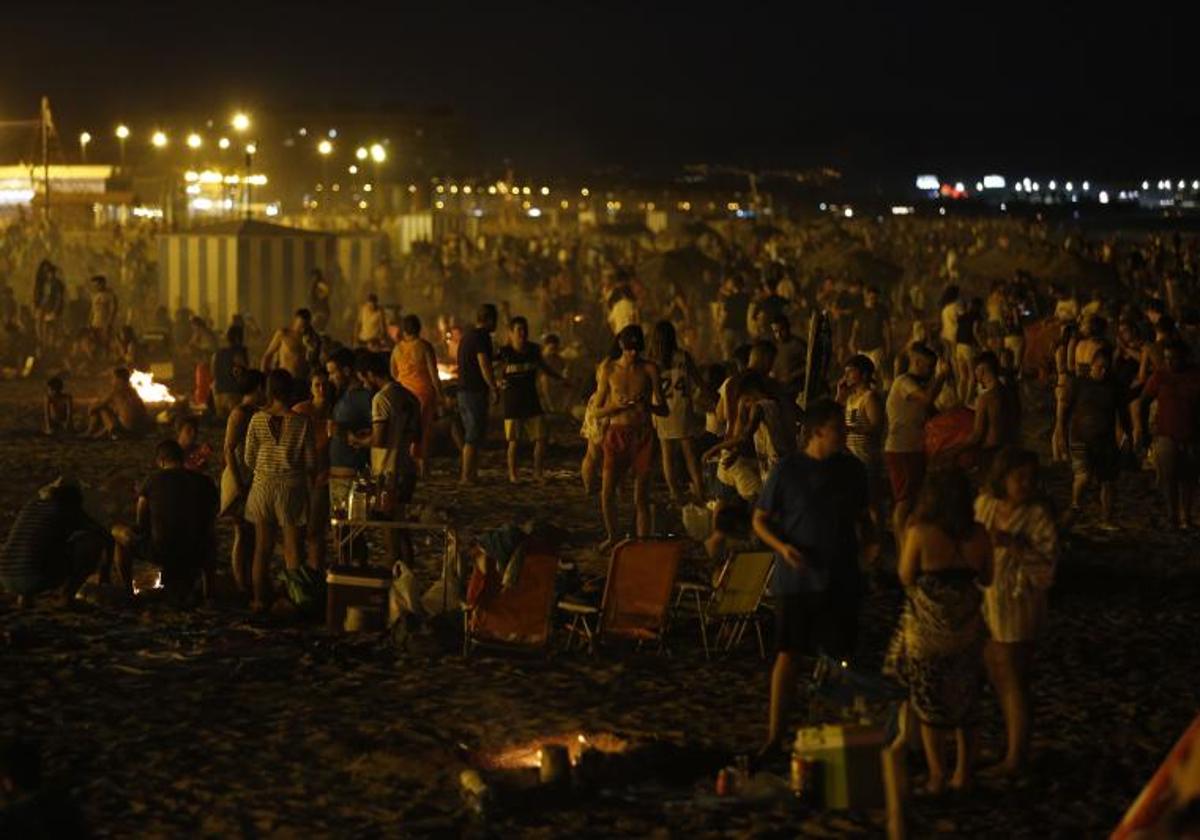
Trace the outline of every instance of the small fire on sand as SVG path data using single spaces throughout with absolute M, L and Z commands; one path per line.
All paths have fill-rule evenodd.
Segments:
M 176 399 L 165 385 L 155 382 L 152 373 L 144 371 L 133 370 L 130 375 L 130 383 L 144 403 L 157 405 L 166 404 L 174 404 Z

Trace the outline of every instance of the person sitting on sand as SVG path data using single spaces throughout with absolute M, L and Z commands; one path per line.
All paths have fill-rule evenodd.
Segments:
M 138 497 L 135 527 L 117 524 L 111 531 L 116 544 L 114 561 L 123 584 L 132 597 L 132 562 L 137 556 L 162 569 L 162 585 L 169 599 L 177 603 L 186 601 L 193 592 L 197 578 L 202 578 L 205 598 L 212 598 L 216 549 L 215 526 L 220 498 L 214 482 L 204 474 L 185 468 L 185 452 L 175 440 L 164 440 L 157 445 L 156 456 L 157 471 L 142 485 Z
M 0 551 L 0 591 L 17 595 L 19 607 L 29 606 L 36 594 L 57 590 L 61 605 L 68 606 L 87 577 L 99 569 L 103 578 L 107 578 L 109 568 L 101 563 L 110 543 L 104 530 L 84 512 L 82 493 L 78 485 L 69 480 L 61 479 L 39 491 L 39 495 L 21 508 Z
M 130 383 L 130 371 L 125 368 L 115 368 L 112 374 L 112 389 L 108 395 L 90 408 L 88 412 L 88 424 L 84 436 L 96 439 L 107 437 L 114 439 L 122 435 L 137 436 L 145 432 L 149 424 L 149 416 L 145 404 Z
M 209 444 L 199 442 L 199 427 L 197 419 L 193 416 L 186 416 L 178 420 L 176 424 L 176 440 L 183 450 L 185 458 L 185 465 L 187 469 L 199 472 L 206 472 L 211 457 L 213 453 L 213 447 Z
M 64 392 L 64 384 L 61 378 L 53 377 L 47 383 L 47 393 L 44 401 L 43 422 L 42 432 L 49 437 L 62 432 L 71 433 L 73 429 L 73 414 L 74 408 L 72 396 Z

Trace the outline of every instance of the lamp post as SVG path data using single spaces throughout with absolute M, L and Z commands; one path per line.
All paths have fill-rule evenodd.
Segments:
M 321 177 L 322 191 L 324 191 L 328 181 L 328 160 L 334 149 L 333 143 L 327 139 L 322 139 L 317 145 L 317 150 L 321 160 Z M 328 198 L 326 204 L 326 211 L 328 211 Z
M 245 171 L 243 175 L 243 193 L 245 202 L 244 211 L 246 220 L 251 218 L 251 185 L 248 180 L 252 171 L 254 153 L 256 153 L 256 144 L 252 141 L 245 145 Z M 230 126 L 240 135 L 245 135 L 251 124 L 251 120 L 246 113 L 239 111 L 234 114 L 230 121 Z
M 126 150 L 126 142 L 130 135 L 130 130 L 126 125 L 122 124 L 116 127 L 115 134 L 119 142 L 120 166 L 124 168 L 126 161 L 125 148 Z
M 79 136 L 79 141 L 81 156 L 81 163 L 86 163 L 86 150 L 88 145 L 91 141 L 92 137 L 90 133 L 84 130 Z
M 380 189 L 380 172 L 382 164 L 387 161 L 387 153 L 385 147 L 379 143 L 375 143 L 369 148 L 370 156 L 373 163 L 374 175 L 374 181 L 373 190 L 376 197 L 375 202 L 378 210 L 382 215 L 383 207 L 382 191 Z

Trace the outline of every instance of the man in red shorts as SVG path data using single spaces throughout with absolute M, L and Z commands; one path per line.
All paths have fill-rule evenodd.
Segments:
M 621 350 L 620 358 L 605 360 L 598 371 L 597 420 L 609 419 L 609 423 L 602 442 L 603 460 L 601 500 L 606 539 L 599 549 L 603 552 L 613 544 L 616 531 L 615 490 L 628 471 L 633 471 L 637 535 L 644 538 L 649 532 L 648 480 L 653 463 L 654 437 L 651 415 L 666 416 L 669 411 L 660 391 L 658 365 L 641 357 L 645 342 L 641 326 L 629 325 L 618 334 L 617 340 Z
M 908 350 L 909 370 L 894 381 L 886 403 L 888 428 L 884 448 L 884 458 L 893 493 L 893 531 L 898 547 L 902 544 L 904 528 L 925 475 L 924 427 L 931 408 L 945 382 L 947 367 L 928 346 L 922 343 L 913 343 Z

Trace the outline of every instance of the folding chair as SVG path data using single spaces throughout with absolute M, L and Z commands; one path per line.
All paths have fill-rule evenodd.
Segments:
M 511 587 L 498 591 L 471 609 L 464 611 L 464 656 L 469 656 L 473 649 L 481 645 L 532 650 L 547 647 L 551 634 L 551 618 L 554 602 L 558 557 L 545 553 L 532 553 L 525 556 L 515 582 Z
M 683 540 L 649 539 L 624 541 L 615 546 L 611 557 L 601 605 L 596 607 L 565 601 L 559 603 L 559 609 L 571 616 L 568 632 L 568 648 L 572 639 L 579 637 L 591 653 L 597 641 L 613 638 L 636 641 L 638 646 L 654 640 L 662 651 L 668 623 L 672 592 L 685 545 Z
M 703 584 L 687 583 L 680 584 L 675 604 L 677 609 L 687 595 L 691 595 L 694 601 L 706 658 L 710 658 L 712 648 L 727 652 L 740 644 L 748 627 L 753 624 L 761 657 L 766 657 L 761 624 L 760 607 L 774 568 L 774 555 L 770 552 L 738 552 L 726 563 L 715 586 L 709 587 Z M 711 623 L 717 623 L 716 635 L 710 646 L 708 630 Z M 709 598 L 705 604 L 704 595 Z

